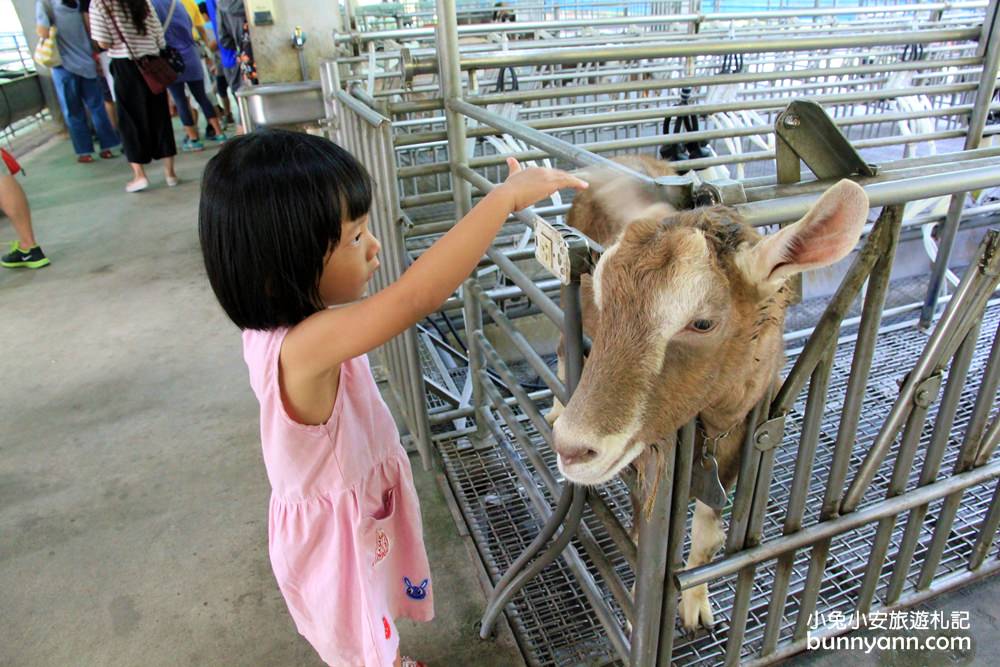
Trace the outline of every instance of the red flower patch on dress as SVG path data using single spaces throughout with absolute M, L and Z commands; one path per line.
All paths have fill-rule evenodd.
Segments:
M 387 618 L 383 616 L 383 621 L 385 636 L 387 640 L 391 638 L 391 627 L 389 622 Z
M 373 563 L 373 566 L 385 558 L 389 552 L 389 541 L 385 532 L 381 529 L 377 529 L 375 539 L 375 559 Z

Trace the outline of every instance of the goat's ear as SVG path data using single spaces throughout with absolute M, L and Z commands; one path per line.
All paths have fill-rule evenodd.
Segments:
M 847 255 L 856 245 L 867 218 L 869 203 L 867 195 L 860 186 L 848 180 L 841 180 L 825 192 L 799 221 L 765 237 L 755 245 L 741 250 L 736 257 L 737 265 L 751 282 L 769 291 L 778 290 L 788 277 L 797 273 L 830 265 Z

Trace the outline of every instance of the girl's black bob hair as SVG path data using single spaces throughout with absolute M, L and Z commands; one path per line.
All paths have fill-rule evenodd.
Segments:
M 206 269 L 212 289 L 229 318 L 241 329 L 268 329 L 295 325 L 323 308 L 318 289 L 326 255 L 339 243 L 342 224 L 359 219 L 368 213 L 372 202 L 372 183 L 364 167 L 349 153 L 327 139 L 302 133 L 266 128 L 229 140 L 208 164 L 203 175 L 199 213 L 199 235 Z

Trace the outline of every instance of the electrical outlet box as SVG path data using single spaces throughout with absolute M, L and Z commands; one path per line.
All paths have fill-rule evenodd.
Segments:
M 535 224 L 536 259 L 564 284 L 569 284 L 571 276 L 571 266 L 569 256 L 569 247 L 558 231 L 539 217 Z
M 260 26 L 265 25 L 274 25 L 274 0 L 247 0 L 249 14 L 254 25 Z

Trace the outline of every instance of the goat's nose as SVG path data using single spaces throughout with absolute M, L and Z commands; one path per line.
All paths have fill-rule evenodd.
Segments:
M 590 461 L 597 457 L 598 453 L 595 449 L 580 445 L 570 445 L 557 447 L 557 452 L 565 465 L 585 463 Z

